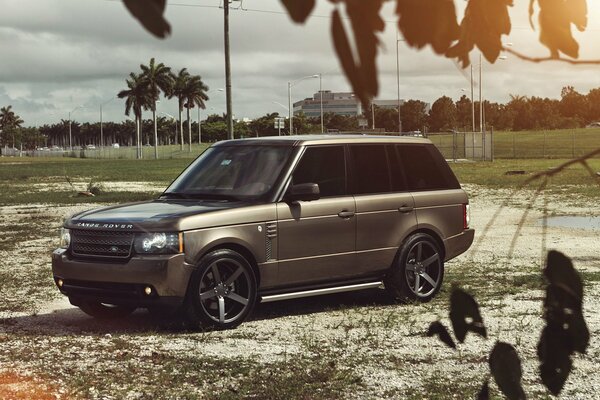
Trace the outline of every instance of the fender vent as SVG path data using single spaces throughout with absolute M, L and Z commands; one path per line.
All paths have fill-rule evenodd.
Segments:
M 266 224 L 266 259 L 267 261 L 273 259 L 272 254 L 272 240 L 276 238 L 277 236 L 277 223 L 275 222 L 271 222 Z

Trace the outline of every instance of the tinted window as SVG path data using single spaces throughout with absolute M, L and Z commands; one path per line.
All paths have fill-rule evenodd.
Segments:
M 392 190 L 396 192 L 404 192 L 408 190 L 406 184 L 403 168 L 400 162 L 398 154 L 394 145 L 387 145 L 386 148 L 388 156 L 389 161 L 392 186 Z
M 398 145 L 397 147 L 406 178 L 409 189 L 416 191 L 447 189 L 455 189 L 460 188 L 458 181 L 442 156 L 436 148 L 432 145 Z
M 387 157 L 384 145 L 354 145 L 349 147 L 352 158 L 353 188 L 353 193 L 358 194 L 365 194 L 386 193 L 391 191 Z
M 322 147 L 308 147 L 305 151 L 293 175 L 292 184 L 311 183 L 315 183 L 319 185 L 321 197 L 340 196 L 346 194 L 345 164 L 344 149 L 342 146 L 326 146 Z

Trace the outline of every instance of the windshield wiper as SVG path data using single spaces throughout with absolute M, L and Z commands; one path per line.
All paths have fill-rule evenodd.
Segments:
M 166 192 L 161 195 L 161 197 L 176 198 L 184 199 L 205 200 L 235 201 L 240 201 L 240 198 L 235 196 L 226 194 L 210 193 L 188 192 L 190 193 L 182 192 Z
M 240 198 L 235 196 L 226 194 L 210 193 L 187 193 L 188 198 L 191 198 L 203 200 L 214 200 L 235 201 L 240 201 Z
M 178 198 L 184 199 L 188 199 L 190 198 L 188 194 L 180 192 L 166 192 L 162 194 L 161 197 Z

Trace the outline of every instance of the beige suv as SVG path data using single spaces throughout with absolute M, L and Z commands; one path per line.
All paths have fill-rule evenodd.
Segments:
M 444 262 L 466 251 L 473 241 L 474 231 L 469 228 L 468 198 L 440 153 L 427 139 L 408 137 L 351 136 L 298 136 L 237 140 L 217 143 L 202 154 L 156 200 L 97 209 L 77 214 L 66 221 L 61 237 L 61 247 L 53 252 L 52 264 L 55 283 L 72 303 L 94 317 L 107 318 L 127 315 L 140 306 L 152 310 L 167 306 L 180 309 L 194 326 L 235 327 L 247 318 L 257 302 L 267 302 L 384 286 L 394 298 L 428 301 L 440 290 L 444 273 Z

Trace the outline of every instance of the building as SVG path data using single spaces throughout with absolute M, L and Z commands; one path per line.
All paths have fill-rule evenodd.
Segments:
M 323 97 L 323 114 L 332 113 L 337 115 L 352 116 L 361 116 L 363 112 L 360 100 L 352 92 L 332 92 L 328 90 L 315 93 L 312 98 L 307 98 L 301 101 L 295 102 L 293 105 L 294 115 L 302 113 L 308 117 L 320 117 L 321 111 L 321 92 Z M 398 100 L 374 100 L 373 103 L 377 106 L 382 108 L 397 109 Z M 401 100 L 400 103 L 403 104 L 405 100 Z

